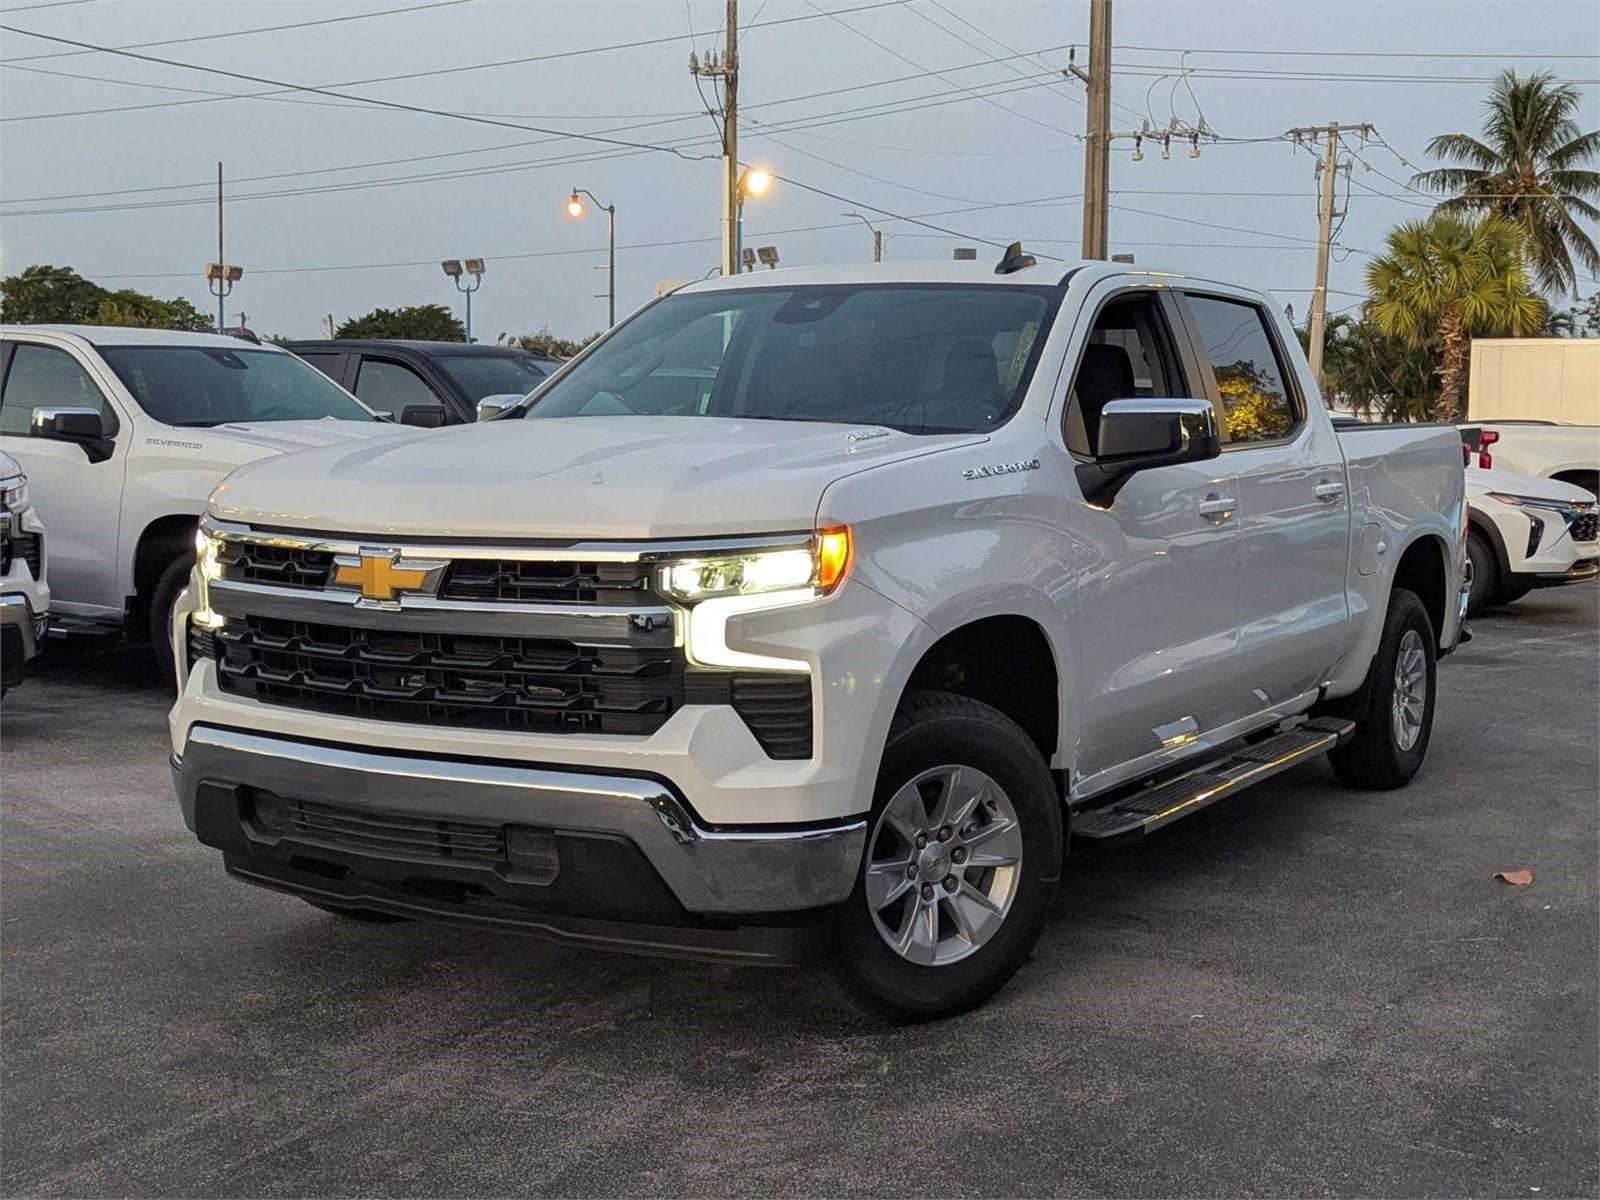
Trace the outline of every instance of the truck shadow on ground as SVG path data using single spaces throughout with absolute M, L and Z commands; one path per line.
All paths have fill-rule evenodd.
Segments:
M 460 1006 L 453 1019 L 469 1025 L 475 1018 L 471 996 L 496 995 L 520 1009 L 519 1019 L 565 1025 L 576 1014 L 610 1024 L 623 1035 L 636 1021 L 642 1037 L 664 1019 L 680 1030 L 713 1033 L 733 1023 L 783 1031 L 782 1036 L 880 1036 L 886 1025 L 855 1007 L 822 967 L 749 967 L 649 958 L 560 945 L 534 938 L 415 923 L 363 925 L 307 910 L 255 940 L 256 964 L 277 979 L 292 980 L 309 968 L 327 974 L 331 948 L 341 970 L 362 975 L 362 991 L 373 986 L 372 974 L 397 984 L 431 1009 Z M 1337 789 L 1325 764 L 1309 764 L 1283 776 L 1273 787 L 1207 810 L 1154 837 L 1113 846 L 1073 847 L 1056 901 L 1034 954 L 1012 982 L 981 1013 L 1001 1015 L 1013 1006 L 1064 1005 L 1085 1001 L 1096 967 L 1128 937 L 1155 936 L 1161 912 L 1171 912 L 1207 880 L 1249 871 L 1251 862 L 1292 854 L 1308 828 L 1304 808 Z M 430 979 L 449 979 L 449 985 L 434 991 Z M 257 896 L 238 896 L 233 903 L 259 902 Z M 462 989 L 463 974 L 477 985 Z
M 166 686 L 156 667 L 152 648 L 147 645 L 131 645 L 110 637 L 49 638 L 44 654 L 28 664 L 28 675 L 37 681 L 157 694 Z

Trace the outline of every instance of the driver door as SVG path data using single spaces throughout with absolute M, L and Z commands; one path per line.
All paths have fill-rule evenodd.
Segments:
M 22 465 L 36 509 L 44 523 L 49 582 L 55 611 L 78 616 L 121 619 L 125 597 L 119 594 L 116 571 L 122 489 L 127 457 L 128 428 L 87 363 L 65 346 L 7 337 L 0 362 L 0 447 Z M 111 431 L 123 430 L 107 460 L 93 463 L 80 445 L 29 436 L 32 409 L 43 406 L 97 408 Z
M 1232 658 L 1239 636 L 1241 547 L 1235 483 L 1219 459 L 1154 468 L 1134 474 L 1104 507 L 1077 500 L 1069 517 L 1076 559 L 1073 627 L 1082 688 L 1074 795 L 1079 798 L 1149 771 L 1240 714 L 1240 684 Z M 1100 410 L 1111 400 L 1134 398 L 1196 398 L 1204 396 L 1195 363 L 1168 295 L 1150 287 L 1127 288 L 1112 280 L 1089 300 L 1097 315 L 1076 357 L 1062 428 L 1071 479 L 1075 463 L 1095 461 Z

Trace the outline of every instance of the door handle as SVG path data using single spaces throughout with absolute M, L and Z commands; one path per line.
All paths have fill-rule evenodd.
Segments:
M 1343 482 L 1326 480 L 1316 484 L 1313 489 L 1313 494 L 1318 500 L 1328 504 L 1336 503 L 1343 498 L 1346 490 Z
M 1212 493 L 1199 503 L 1198 510 L 1201 515 L 1207 518 L 1225 519 L 1233 513 L 1235 506 L 1235 500 Z

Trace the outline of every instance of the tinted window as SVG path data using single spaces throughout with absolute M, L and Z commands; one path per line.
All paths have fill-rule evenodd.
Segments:
M 1223 402 L 1224 440 L 1233 443 L 1276 440 L 1286 436 L 1296 423 L 1297 416 L 1281 363 L 1258 306 L 1201 295 L 1187 298 Z
M 390 412 L 397 417 L 406 406 L 439 406 L 440 400 L 416 372 L 400 363 L 387 360 L 367 358 L 361 362 L 354 393 L 365 403 L 377 410 Z
M 0 434 L 28 435 L 32 408 L 43 406 L 95 408 L 108 417 L 110 426 L 115 427 L 114 413 L 104 395 L 80 363 L 69 353 L 59 348 L 19 341 L 15 349 L 0 402 Z
M 505 354 L 482 354 L 478 355 L 443 355 L 434 359 L 453 380 L 464 390 L 471 401 L 475 402 L 491 395 L 525 395 L 543 382 L 550 372 L 530 357 Z
M 342 356 L 336 352 L 306 352 L 297 354 L 303 360 L 336 382 L 338 382 L 340 373 L 340 365 Z
M 530 417 L 643 414 L 887 425 L 913 434 L 990 430 L 1008 418 L 1020 402 L 1054 307 L 1054 289 L 1008 285 L 981 286 L 895 285 L 757 288 L 667 297 L 630 320 L 541 395 Z
M 217 424 L 331 418 L 370 420 L 374 418 L 334 383 L 293 354 L 274 350 L 201 346 L 103 346 L 100 352 L 140 405 L 154 419 L 174 426 L 204 426 Z

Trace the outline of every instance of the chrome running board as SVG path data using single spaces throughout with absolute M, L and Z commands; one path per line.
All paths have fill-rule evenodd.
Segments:
M 1238 746 L 1176 778 L 1120 796 L 1106 804 L 1078 812 L 1071 821 L 1072 835 L 1095 839 L 1115 838 L 1134 833 L 1147 833 L 1200 810 L 1225 797 L 1335 748 L 1351 736 L 1356 728 L 1352 721 L 1332 718 L 1316 718 L 1252 744 Z

